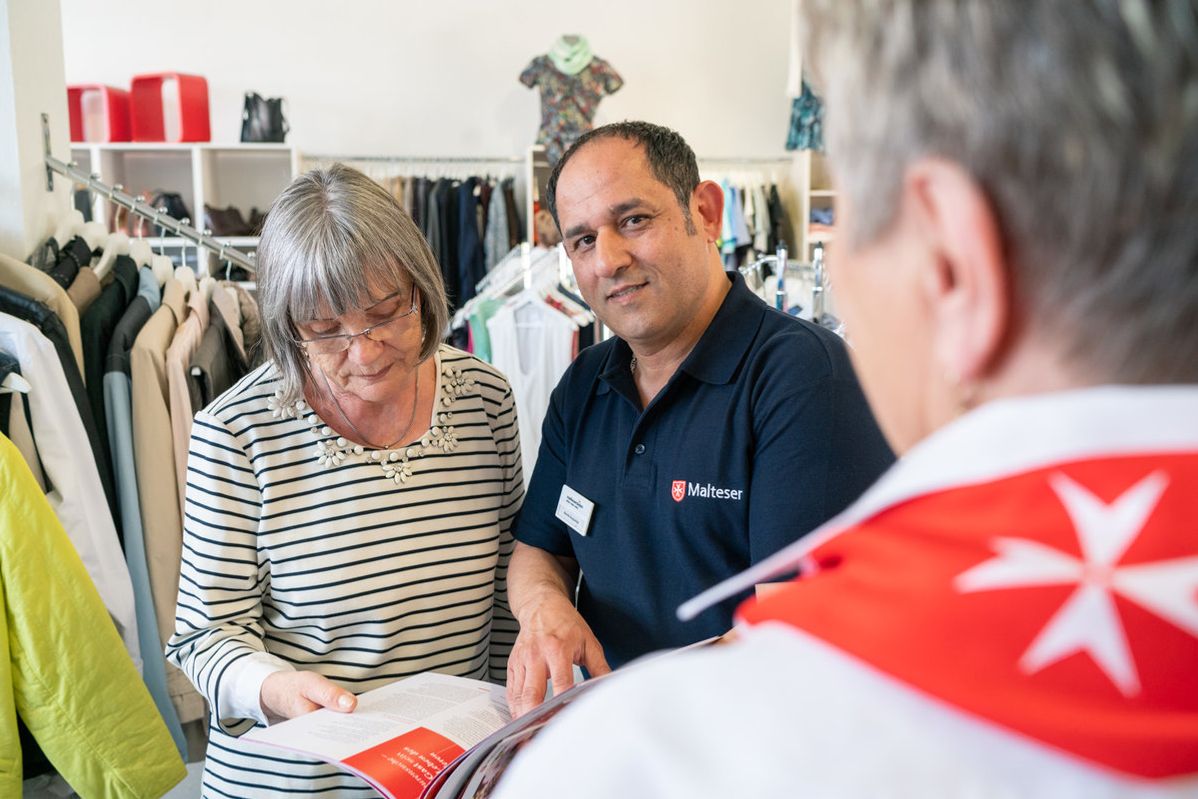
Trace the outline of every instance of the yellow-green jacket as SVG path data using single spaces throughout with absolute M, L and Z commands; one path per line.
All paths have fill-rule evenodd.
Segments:
M 159 798 L 186 774 L 176 748 L 79 557 L 14 444 L 0 434 L 0 793 L 0 797 L 18 797 L 22 791 L 21 756 L 17 728 L 17 712 L 52 763 L 82 799 L 126 797 Z

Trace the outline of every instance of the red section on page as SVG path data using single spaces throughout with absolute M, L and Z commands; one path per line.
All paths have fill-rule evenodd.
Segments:
M 438 774 L 466 750 L 449 739 L 427 728 L 418 728 L 345 759 L 344 763 L 367 777 L 397 799 L 417 799 Z

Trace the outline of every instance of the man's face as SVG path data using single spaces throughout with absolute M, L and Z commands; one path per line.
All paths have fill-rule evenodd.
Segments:
M 693 318 L 712 279 L 708 238 L 692 197 L 693 232 L 688 232 L 686 217 L 673 192 L 654 177 L 640 145 L 617 137 L 593 140 L 572 157 L 559 176 L 556 203 L 565 245 L 583 296 L 601 321 L 627 342 L 651 351 L 669 344 Z

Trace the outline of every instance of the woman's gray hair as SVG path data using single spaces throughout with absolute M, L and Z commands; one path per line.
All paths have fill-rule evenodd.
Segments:
M 1198 379 L 1198 3 L 1191 0 L 806 0 L 805 50 L 826 103 L 826 137 L 832 169 L 855 214 L 854 244 L 866 244 L 885 232 L 894 219 L 906 166 L 922 156 L 944 157 L 965 167 L 988 195 L 1000 222 L 1020 316 L 1061 345 L 1067 358 L 1101 380 L 1127 382 L 1191 382 Z
M 434 353 L 448 325 L 448 308 L 440 270 L 423 235 L 410 217 L 387 191 L 361 172 L 341 164 L 314 170 L 301 175 L 276 198 L 267 216 L 259 244 L 257 282 L 266 355 L 275 361 L 282 374 L 284 402 L 300 398 L 308 372 L 306 359 L 299 344 L 295 321 L 315 318 L 321 313 L 340 315 L 382 298 L 371 292 L 398 288 L 411 280 L 419 297 L 422 334 L 421 362 Z

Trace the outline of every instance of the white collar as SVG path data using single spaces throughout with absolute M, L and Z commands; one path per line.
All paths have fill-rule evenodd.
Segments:
M 770 557 L 681 604 L 676 613 L 681 620 L 690 620 L 707 608 L 754 585 L 797 568 L 804 557 L 830 539 L 901 501 L 953 487 L 986 482 L 1065 461 L 1122 455 L 1198 451 L 1198 384 L 1171 386 L 1106 386 L 992 401 L 952 422 L 913 447 L 850 507 L 809 534 Z

